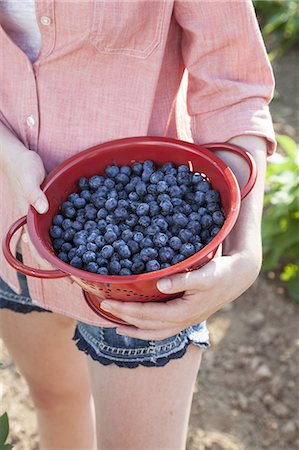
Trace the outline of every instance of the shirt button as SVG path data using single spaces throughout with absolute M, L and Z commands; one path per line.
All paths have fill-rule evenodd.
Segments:
M 46 16 L 42 16 L 41 19 L 41 23 L 44 25 L 50 25 L 51 21 L 51 20 L 50 18 Z
M 28 126 L 31 128 L 35 125 L 35 120 L 33 116 L 31 115 L 29 116 L 28 116 L 26 121 Z

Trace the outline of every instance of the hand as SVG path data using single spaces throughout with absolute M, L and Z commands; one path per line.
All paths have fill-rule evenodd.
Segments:
M 22 216 L 27 214 L 29 206 L 31 205 L 41 214 L 47 212 L 49 206 L 48 201 L 40 186 L 46 174 L 43 163 L 38 154 L 25 148 L 21 151 L 17 151 L 17 158 L 13 157 L 6 161 L 5 172 L 8 178 L 11 188 L 14 193 L 15 200 L 18 208 Z M 22 237 L 24 242 L 28 243 L 31 254 L 40 267 L 47 269 L 52 267 L 38 254 L 29 237 L 26 226 Z M 12 155 L 16 156 L 13 151 L 12 150 Z
M 101 303 L 101 307 L 135 327 L 120 325 L 117 329 L 117 333 L 136 338 L 150 340 L 160 340 L 175 335 L 181 330 L 207 319 L 226 304 L 233 301 L 249 288 L 258 275 L 260 268 L 260 255 L 245 251 L 238 253 L 217 257 L 201 268 L 188 273 L 178 274 L 166 279 L 161 279 L 157 285 L 161 292 L 169 294 L 185 291 L 182 297 L 164 303 L 156 302 L 125 302 L 106 300 Z

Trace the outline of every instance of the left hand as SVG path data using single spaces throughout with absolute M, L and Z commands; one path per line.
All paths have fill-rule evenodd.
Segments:
M 135 338 L 150 340 L 160 340 L 174 335 L 183 329 L 205 320 L 225 305 L 233 301 L 249 288 L 257 277 L 260 269 L 260 256 L 249 251 L 243 251 L 217 257 L 201 268 L 187 273 L 181 273 L 159 281 L 157 287 L 161 292 L 169 294 L 185 291 L 182 297 L 165 302 L 125 302 L 109 300 L 103 301 L 100 307 L 134 326 L 128 326 L 122 325 L 117 327 L 117 333 Z

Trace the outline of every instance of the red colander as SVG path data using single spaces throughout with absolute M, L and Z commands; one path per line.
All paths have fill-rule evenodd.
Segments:
M 198 269 L 213 258 L 219 246 L 224 240 L 233 227 L 238 217 L 241 200 L 250 192 L 256 181 L 256 167 L 252 156 L 241 148 L 231 144 L 213 143 L 201 146 L 179 140 L 161 137 L 134 137 L 111 141 L 92 147 L 73 156 L 56 167 L 47 177 L 41 187 L 49 200 L 49 211 L 45 214 L 38 214 L 34 208 L 30 207 L 27 215 L 16 221 L 9 229 L 3 241 L 2 247 L 4 255 L 10 265 L 20 272 L 28 276 L 48 279 L 69 277 L 83 288 L 84 298 L 95 313 L 120 323 L 116 318 L 100 308 L 102 299 L 107 298 L 124 301 L 163 301 L 175 298 L 183 294 L 165 295 L 157 289 L 156 284 L 159 279 L 176 273 Z M 177 165 L 186 164 L 192 171 L 204 173 L 214 188 L 219 191 L 223 210 L 226 218 L 221 230 L 212 241 L 197 253 L 181 262 L 165 269 L 149 273 L 127 276 L 100 275 L 77 269 L 62 261 L 56 256 L 49 233 L 53 218 L 58 212 L 60 206 L 72 192 L 79 192 L 77 181 L 82 176 L 87 177 L 103 174 L 106 167 L 112 164 L 127 165 L 152 159 L 158 167 L 170 160 Z M 10 249 L 10 242 L 16 231 L 27 223 L 30 237 L 39 254 L 53 266 L 56 270 L 45 270 L 28 267 L 15 258 Z M 249 166 L 249 178 L 240 192 L 238 183 L 231 169 L 212 152 L 217 150 L 232 152 L 243 158 Z

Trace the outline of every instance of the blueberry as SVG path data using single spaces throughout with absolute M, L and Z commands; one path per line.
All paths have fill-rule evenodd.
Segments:
M 105 211 L 111 211 L 115 210 L 115 207 L 116 209 L 118 203 L 116 199 L 112 197 L 113 198 L 109 198 L 105 203 L 105 209 L 106 207 Z M 105 217 L 100 217 L 103 218 Z M 103 208 L 102 209 L 103 211 Z
M 184 214 L 180 213 L 176 213 L 173 215 L 173 219 L 174 223 L 183 228 L 188 224 L 188 219 Z
M 106 242 L 106 243 L 111 244 L 115 241 L 117 240 L 117 236 L 116 233 L 113 232 L 115 231 L 109 230 L 104 234 L 104 238 Z
M 145 248 L 152 247 L 153 245 L 152 239 L 150 237 L 146 237 L 142 239 L 140 243 L 140 248 Z
M 214 224 L 221 226 L 223 225 L 225 218 L 222 212 L 221 211 L 217 211 L 212 214 L 212 217 Z
M 97 250 L 97 245 L 95 243 L 89 242 L 87 244 L 87 250 L 89 251 L 96 252 Z
M 193 211 L 191 206 L 187 203 L 186 203 L 184 204 L 183 205 L 183 213 L 188 216 L 189 216 L 189 214 Z
M 96 272 L 99 274 L 104 275 L 108 275 L 109 273 L 107 268 L 105 267 L 99 267 L 98 271 Z
M 169 241 L 169 245 L 172 249 L 177 251 L 178 250 L 181 248 L 182 244 L 181 240 L 176 236 L 173 236 Z
M 150 207 L 149 206 L 147 203 L 140 203 L 136 211 L 136 214 L 139 216 L 147 216 L 149 212 Z
M 194 235 L 198 234 L 201 230 L 201 227 L 200 222 L 193 220 L 195 221 L 190 221 L 187 226 L 187 230 L 190 230 L 193 235 Z
M 84 208 L 86 204 L 86 200 L 84 198 L 80 197 L 76 198 L 73 202 L 74 207 L 77 209 Z
M 163 164 L 160 170 L 162 170 L 162 172 L 167 173 L 176 166 L 173 165 L 175 164 L 171 162 L 167 162 Z
M 171 262 L 172 265 L 174 265 L 178 263 L 179 263 L 185 259 L 187 259 L 181 254 L 176 254 L 173 258 Z
M 128 165 L 124 165 L 120 167 L 120 173 L 126 174 L 126 175 L 130 177 L 132 172 L 131 168 Z
M 147 189 L 148 195 L 144 198 L 147 199 L 149 195 L 155 196 L 157 193 L 157 186 L 154 184 L 149 184 L 147 187 Z M 154 200 L 153 198 L 152 200 Z
M 115 260 L 113 262 L 112 260 L 108 266 L 109 268 L 109 272 L 113 275 L 118 275 L 121 269 L 121 266 L 119 262 Z
M 94 220 L 97 216 L 97 210 L 93 205 L 89 204 L 85 206 L 85 215 L 88 220 Z
M 104 186 L 108 188 L 109 190 L 114 188 L 115 186 L 115 181 L 110 178 L 105 178 L 104 182 Z
M 129 193 L 134 192 L 135 188 L 135 186 L 132 182 L 132 181 L 126 185 L 124 189 L 127 194 L 131 194 Z
M 106 219 L 107 224 L 115 224 L 117 220 L 114 214 L 112 213 L 107 215 L 105 221 Z
M 96 228 L 95 228 L 91 230 L 87 239 L 87 242 L 90 242 L 95 243 L 95 242 L 97 238 L 100 234 L 100 231 Z
M 165 200 L 160 203 L 160 206 L 163 214 L 171 214 L 173 210 L 173 206 L 170 200 Z
M 69 206 L 65 208 L 64 208 L 63 212 L 64 216 L 70 219 L 71 219 L 75 218 L 77 213 L 75 208 L 73 206 Z
M 169 263 L 161 263 L 161 269 L 165 269 L 172 266 L 171 265 L 170 263 Z
M 162 262 L 170 262 L 174 256 L 174 252 L 173 249 L 167 246 L 166 247 L 160 248 L 159 253 L 159 260 Z
M 94 190 L 97 190 L 99 187 L 103 185 L 103 181 L 104 181 L 103 177 L 96 175 L 94 176 L 92 176 L 89 180 L 89 187 Z
M 212 216 L 208 214 L 206 214 L 201 217 L 200 222 L 201 226 L 205 229 L 209 228 L 212 225 L 213 221 Z
M 86 245 L 80 244 L 82 245 L 79 245 L 76 251 L 76 256 L 82 257 L 83 255 L 87 250 L 87 249 Z
M 93 273 L 97 273 L 97 272 L 99 268 L 98 264 L 95 262 L 90 262 L 85 266 L 85 270 L 90 272 Z
M 83 230 L 76 233 L 73 239 L 74 244 L 79 247 L 81 245 L 85 245 L 87 244 L 87 240 L 88 234 L 85 230 Z
M 71 243 L 69 242 L 65 242 L 61 247 L 61 251 L 65 253 L 68 253 L 71 249 L 73 247 Z
M 139 196 L 135 191 L 131 191 L 133 192 L 130 192 L 128 196 L 129 200 L 133 201 L 137 201 L 139 200 Z
M 68 263 L 69 259 L 67 253 L 66 253 L 62 251 L 60 251 L 57 256 L 58 256 L 58 258 L 64 262 Z
M 206 208 L 209 213 L 213 213 L 217 211 L 219 211 L 219 204 L 217 203 L 211 202 L 207 204 Z
M 163 180 L 164 179 L 164 175 L 162 171 L 158 170 L 154 172 L 153 172 L 150 177 L 150 182 L 154 184 L 157 184 L 158 182 Z
M 84 190 L 89 188 L 88 178 L 84 177 L 82 177 L 78 180 L 78 184 L 81 189 Z
M 138 260 L 134 262 L 132 266 L 132 273 L 137 274 L 143 273 L 145 268 L 143 261 L 139 260 Z
M 179 165 L 177 169 L 178 173 L 189 173 L 189 167 L 186 165 Z
M 184 243 L 181 248 L 180 251 L 181 254 L 185 257 L 189 257 L 195 253 L 195 248 L 193 244 L 191 243 Z
M 198 208 L 198 214 L 200 217 L 206 214 L 207 213 L 207 209 L 205 207 L 202 207 Z
M 158 252 L 156 249 L 152 248 L 143 248 L 140 252 L 140 257 L 142 261 L 146 262 L 153 259 L 157 258 L 158 254 Z
M 127 174 L 123 173 L 119 173 L 116 177 L 116 179 L 115 177 L 117 183 L 120 183 L 124 185 L 124 186 L 128 184 L 130 182 L 130 178 Z
M 141 216 L 139 219 L 138 224 L 142 226 L 144 228 L 148 227 L 149 225 L 150 227 L 151 221 L 151 220 L 149 216 Z
M 201 191 L 196 191 L 194 195 L 194 202 L 199 206 L 201 206 L 205 204 L 205 193 Z
M 84 199 L 86 202 L 90 201 L 91 197 L 91 194 L 89 190 L 82 190 L 80 194 L 80 197 Z
M 56 225 L 55 225 L 50 228 L 50 236 L 55 239 L 60 238 L 62 237 L 63 233 L 63 231 L 61 227 Z
M 116 165 L 110 165 L 105 169 L 105 173 L 108 177 L 113 178 L 115 178 L 119 173 L 119 167 Z
M 204 230 L 200 232 L 200 236 L 201 240 L 205 243 L 207 243 L 208 239 L 210 238 L 210 234 L 208 230 L 206 229 L 204 229 Z
M 82 267 L 82 262 L 81 258 L 75 255 L 70 261 L 70 265 L 74 266 L 73 267 L 81 269 Z
M 168 190 L 168 186 L 166 182 L 164 181 L 159 181 L 157 184 L 157 192 L 160 193 L 166 193 Z
M 209 203 L 219 203 L 220 201 L 220 196 L 218 191 L 211 189 L 206 192 L 206 202 Z
M 176 185 L 172 186 L 170 186 L 169 189 L 169 194 L 171 197 L 171 198 L 175 197 L 178 198 L 182 197 L 183 193 L 181 189 L 182 188 Z
M 121 266 L 125 268 L 131 269 L 133 264 L 133 262 L 129 259 L 121 259 L 120 262 Z
M 144 236 L 142 232 L 138 231 L 134 231 L 133 234 L 133 240 L 138 243 L 139 243 L 143 240 Z
M 124 241 L 127 241 L 133 238 L 133 232 L 131 230 L 127 229 L 126 229 L 122 232 L 121 236 Z
M 107 259 L 100 255 L 98 255 L 97 257 L 97 261 L 96 259 L 98 266 L 99 264 L 99 267 L 107 266 L 108 262 L 108 259 Z
M 92 220 L 88 220 L 84 225 L 84 230 L 89 231 L 90 231 L 97 228 L 97 224 L 96 222 Z
M 203 180 L 202 174 L 201 176 L 199 173 L 194 173 L 192 177 L 192 183 L 196 185 L 201 181 Z
M 133 240 L 129 240 L 128 239 L 127 244 L 132 253 L 135 254 L 139 252 L 140 248 L 138 242 L 137 242 L 132 239 Z
M 167 184 L 169 186 L 175 186 L 177 183 L 176 177 L 172 175 L 168 174 L 166 176 L 165 174 L 164 180 Z
M 155 259 L 148 261 L 146 264 L 146 271 L 149 272 L 160 270 L 161 267 L 160 266 L 159 262 L 156 260 Z
M 76 232 L 82 230 L 83 228 L 83 222 L 82 224 L 79 220 L 75 220 L 72 225 L 72 227 Z
M 127 276 L 132 275 L 132 271 L 128 268 L 121 268 L 119 272 L 119 275 L 122 276 Z
M 202 243 L 200 242 L 196 242 L 194 243 L 195 251 L 198 252 L 204 247 Z
M 123 239 L 119 239 L 115 241 L 114 241 L 112 245 L 115 250 L 118 251 L 122 246 L 126 245 L 125 241 Z
M 68 257 L 70 261 L 75 255 L 76 257 L 76 248 L 72 248 L 68 253 Z
M 154 201 L 150 202 L 149 203 L 149 215 L 152 217 L 158 214 L 159 214 L 160 210 L 160 206 Z
M 146 228 L 145 233 L 146 231 L 147 236 L 153 236 L 158 233 L 159 233 L 160 229 L 157 225 L 150 225 L 150 226 Z
M 59 226 L 61 226 L 64 219 L 64 217 L 60 214 L 58 214 L 54 216 L 53 220 L 53 224 Z
M 180 186 L 184 185 L 188 186 L 190 184 L 191 180 L 191 174 L 185 171 L 178 173 L 177 178 L 177 182 Z
M 97 228 L 102 232 L 104 232 L 106 230 L 107 224 L 106 220 L 102 219 L 98 220 L 97 224 Z
M 179 236 L 180 240 L 184 243 L 190 242 L 191 239 L 193 235 L 191 231 L 187 229 L 181 229 L 179 232 Z
M 196 190 L 199 191 L 206 192 L 210 189 L 211 185 L 210 184 L 207 180 L 203 179 L 203 180 L 199 182 L 196 186 Z
M 103 246 L 103 247 L 100 252 L 100 256 L 101 256 L 106 259 L 110 259 L 114 252 L 114 250 L 112 246 L 107 244 L 108 245 Z
M 119 201 L 118 199 L 118 207 L 122 207 L 128 209 L 129 209 L 130 203 L 128 200 L 124 199 L 120 199 Z
M 159 232 L 153 236 L 153 241 L 156 247 L 159 248 L 167 245 L 168 241 L 168 238 L 166 234 L 164 233 Z
M 106 197 L 110 191 L 106 186 L 101 186 L 97 189 L 96 194 L 101 197 Z M 95 194 L 94 192 L 93 196 Z
M 68 242 L 73 241 L 74 235 L 75 237 L 76 231 L 72 228 L 70 228 L 65 231 L 63 236 L 64 240 Z
M 95 252 L 93 251 L 88 250 L 83 254 L 82 259 L 85 264 L 88 264 L 90 262 L 96 261 L 96 259 L 97 257 Z
M 157 217 L 153 219 L 153 225 L 155 225 L 160 228 L 158 229 L 165 232 L 168 228 L 168 224 L 164 217 Z
M 131 168 L 134 175 L 138 175 L 138 176 L 142 174 L 143 168 L 143 167 L 142 163 L 137 163 L 133 164 Z
M 191 220 L 191 222 L 194 221 L 198 221 L 199 219 L 199 214 L 196 212 L 191 212 L 188 218 L 190 222 Z
M 117 191 L 119 196 L 121 195 L 121 196 L 125 195 L 124 196 L 123 198 L 127 198 L 127 194 L 124 190 L 124 185 L 121 183 L 117 183 L 115 186 L 115 190 Z
M 137 194 L 141 197 L 142 197 L 147 194 L 146 184 L 142 181 L 138 183 L 135 188 Z
M 114 214 L 117 220 L 126 220 L 128 218 L 129 214 L 126 208 L 122 207 L 117 207 L 114 212 Z

